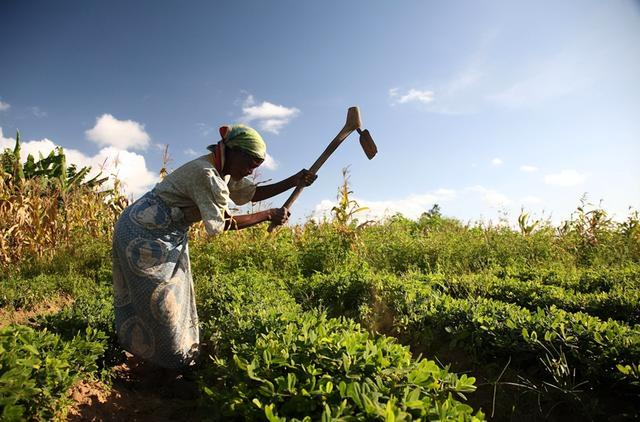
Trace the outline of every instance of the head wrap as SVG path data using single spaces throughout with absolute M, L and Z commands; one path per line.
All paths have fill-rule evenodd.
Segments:
M 244 125 L 234 125 L 230 126 L 224 126 L 219 129 L 223 144 L 232 149 L 240 149 L 246 152 L 253 157 L 264 160 L 266 156 L 266 145 L 260 134 L 254 129 Z M 215 153 L 216 145 L 211 145 L 206 148 Z

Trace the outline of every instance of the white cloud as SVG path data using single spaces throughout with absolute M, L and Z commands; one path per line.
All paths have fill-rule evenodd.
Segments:
M 244 102 L 242 109 L 243 113 L 241 120 L 247 122 L 257 121 L 259 129 L 272 133 L 278 134 L 282 128 L 300 113 L 300 110 L 294 107 L 287 107 L 264 101 L 257 106 L 252 95 L 248 95 Z
M 394 215 L 400 213 L 406 217 L 414 219 L 419 217 L 422 213 L 427 211 L 436 203 L 450 201 L 456 198 L 457 194 L 454 190 L 446 189 L 440 189 L 424 194 L 413 194 L 405 198 L 395 200 L 381 201 L 371 201 L 364 199 L 354 198 L 360 207 L 364 207 L 369 208 L 365 211 L 355 214 L 355 218 L 361 221 L 370 220 L 380 220 Z M 316 206 L 312 215 L 313 219 L 320 220 L 324 217 L 330 217 L 331 209 L 338 204 L 334 201 L 325 199 Z
M 108 147 L 102 149 L 97 155 L 90 158 L 90 165 L 92 165 L 92 169 L 98 169 L 102 166 L 103 175 L 110 175 L 109 187 L 113 185 L 113 175 L 123 182 L 126 192 L 136 197 L 144 193 L 159 181 L 159 176 L 155 173 L 148 170 L 144 156 L 136 153 L 119 149 L 115 147 Z
M 493 166 L 498 166 L 503 164 L 503 160 L 499 158 L 493 158 L 491 162 Z
M 271 133 L 278 134 L 283 127 L 289 122 L 283 119 L 268 119 L 260 122 L 259 127 L 263 130 Z
M 191 148 L 188 148 L 183 151 L 185 155 L 192 156 L 194 157 L 200 155 L 204 155 L 204 151 L 202 154 L 199 154 L 198 152 Z
M 115 118 L 110 114 L 104 114 L 96 119 L 96 123 L 94 127 L 85 132 L 87 138 L 101 146 L 108 146 L 118 148 L 123 150 L 130 149 L 145 149 L 149 146 L 150 138 L 144 129 L 144 125 L 131 120 L 119 120 Z
M 264 161 L 262 165 L 260 166 L 271 170 L 275 170 L 277 169 L 279 164 L 272 156 L 267 153 Z
M 109 179 L 103 186 L 110 189 L 113 185 L 113 174 L 118 177 L 124 185 L 125 192 L 136 197 L 144 193 L 154 184 L 159 181 L 158 174 L 147 170 L 145 158 L 141 155 L 114 147 L 108 147 L 101 149 L 95 156 L 88 156 L 77 150 L 69 148 L 64 148 L 64 152 L 67 158 L 67 165 L 75 164 L 79 167 L 91 166 L 90 178 L 96 175 L 102 170 L 103 177 L 109 177 Z M 25 162 L 29 153 L 37 159 L 39 152 L 45 157 L 59 145 L 46 138 L 41 140 L 21 141 L 21 161 Z M 15 138 L 5 138 L 0 126 L 0 150 L 7 148 L 13 149 L 15 145 Z
M 1 101 L 0 102 L 0 111 L 4 111 L 8 110 L 11 106 L 11 105 L 5 102 Z
M 25 163 L 29 154 L 32 154 L 37 161 L 40 152 L 44 156 L 48 155 L 58 146 L 48 139 L 46 138 L 38 141 L 34 140 L 25 142 L 23 139 L 20 144 L 21 148 L 21 161 Z M 0 126 L 0 151 L 3 151 L 8 148 L 13 150 L 16 142 L 15 138 L 9 137 L 4 138 L 3 130 Z
M 524 204 L 538 204 L 542 202 L 542 200 L 538 197 L 530 195 L 528 195 L 523 197 L 519 200 Z
M 544 178 L 545 183 L 549 185 L 565 187 L 574 186 L 578 185 L 582 183 L 586 180 L 587 176 L 586 174 L 581 174 L 575 170 L 569 169 L 565 169 L 559 173 L 546 175 Z
M 526 172 L 535 172 L 539 169 L 535 166 L 529 165 L 521 165 L 520 168 L 521 171 Z
M 417 102 L 425 104 L 432 102 L 434 99 L 434 92 L 426 90 L 420 90 L 412 88 L 405 93 L 401 95 L 399 88 L 393 88 L 389 90 L 389 95 L 392 100 L 392 104 L 403 104 L 411 102 Z
M 493 208 L 499 208 L 504 207 L 508 205 L 512 202 L 507 196 L 495 190 L 486 188 L 482 186 L 479 185 L 468 188 L 469 191 L 474 192 L 480 194 L 483 202 L 487 205 Z

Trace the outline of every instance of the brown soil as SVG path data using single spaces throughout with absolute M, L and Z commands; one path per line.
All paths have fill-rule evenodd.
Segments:
M 52 314 L 58 312 L 73 302 L 71 298 L 63 296 L 59 296 L 44 303 L 38 304 L 28 309 L 0 308 L 0 329 L 11 324 L 16 324 L 29 325 L 32 319 L 40 315 Z
M 110 387 L 99 381 L 81 382 L 74 386 L 70 393 L 73 403 L 68 411 L 67 421 L 160 421 L 197 420 L 195 397 L 190 399 L 174 398 L 157 376 L 147 369 L 140 368 L 138 364 L 131 360 L 113 368 L 114 379 Z

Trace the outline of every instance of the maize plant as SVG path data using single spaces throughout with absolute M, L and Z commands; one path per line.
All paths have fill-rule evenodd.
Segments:
M 39 259 L 52 255 L 58 248 L 68 245 L 73 238 L 74 232 L 82 230 L 92 236 L 109 235 L 115 217 L 122 210 L 121 195 L 116 195 L 111 191 L 98 192 L 97 188 L 106 180 L 99 175 L 89 180 L 85 180 L 91 168 L 85 167 L 78 170 L 75 165 L 67 166 L 65 154 L 61 148 L 54 150 L 46 157 L 40 156 L 37 162 L 31 154 L 23 165 L 21 161 L 19 132 L 16 137 L 16 144 L 13 150 L 7 149 L 0 156 L 0 268 L 5 269 L 11 264 L 28 257 Z

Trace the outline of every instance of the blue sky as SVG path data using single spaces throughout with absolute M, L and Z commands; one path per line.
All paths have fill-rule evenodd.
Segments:
M 350 166 L 353 196 L 376 216 L 401 212 L 414 218 L 437 202 L 445 214 L 466 220 L 495 219 L 506 212 L 513 221 L 522 207 L 536 216 L 550 216 L 556 221 L 569 217 L 583 193 L 620 219 L 627 215 L 629 205 L 640 209 L 640 7 L 639 1 L 500 2 L 496 1 L 351 1 L 347 2 L 253 1 L 218 2 L 120 1 L 98 2 L 62 1 L 4 1 L 0 3 L 0 109 L 1 147 L 8 146 L 19 128 L 28 151 L 45 150 L 60 144 L 78 164 L 104 165 L 112 173 L 114 156 L 119 158 L 118 172 L 132 195 L 139 195 L 154 185 L 161 165 L 162 145 L 169 144 L 172 169 L 204 152 L 206 145 L 215 142 L 218 125 L 243 121 L 259 129 L 268 143 L 269 162 L 258 178 L 278 180 L 310 165 L 343 125 L 348 106 L 359 105 L 364 125 L 374 135 L 380 154 L 368 162 L 353 134 L 320 170 L 318 181 L 304 192 L 292 210 L 298 219 L 330 209 L 342 179 L 341 168 Z M 269 202 L 278 207 L 287 197 L 283 194 Z

